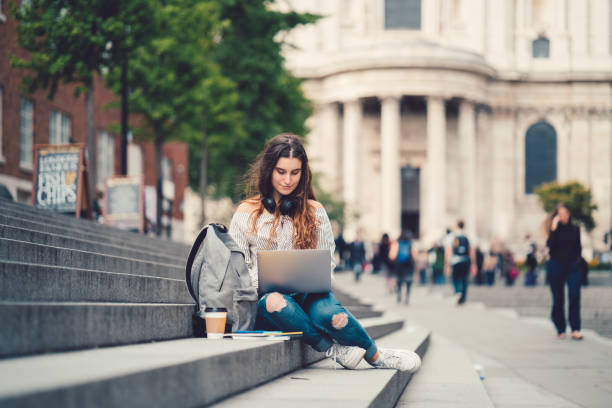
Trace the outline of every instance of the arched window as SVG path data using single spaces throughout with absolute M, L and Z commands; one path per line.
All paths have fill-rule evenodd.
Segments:
M 421 27 L 421 0 L 385 0 L 385 29 L 406 29 L 419 30 Z
M 541 36 L 533 41 L 532 44 L 532 54 L 533 58 L 549 58 L 550 54 L 550 41 L 545 37 Z
M 535 187 L 543 183 L 556 180 L 557 176 L 557 137 L 556 132 L 552 126 L 546 122 L 541 121 L 530 126 L 526 133 L 525 142 L 525 194 L 532 194 Z

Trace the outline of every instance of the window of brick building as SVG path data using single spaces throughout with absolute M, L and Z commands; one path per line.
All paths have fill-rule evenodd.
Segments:
M 21 98 L 20 121 L 20 164 L 21 168 L 32 169 L 32 155 L 33 133 L 34 116 L 33 109 L 33 102 L 30 100 L 25 98 Z
M 97 188 L 103 190 L 106 178 L 110 177 L 114 175 L 114 136 L 106 131 L 98 131 L 97 148 Z
M 3 0 L 0 0 L 0 23 L 2 23 L 6 22 L 7 18 L 5 13 L 4 15 L 4 9 L 5 5 Z
M 385 0 L 385 29 L 400 29 L 421 30 L 421 0 Z
M 61 112 L 53 110 L 50 110 L 49 121 L 49 140 L 50 144 L 66 144 L 70 143 L 71 131 L 71 121 L 69 116 Z

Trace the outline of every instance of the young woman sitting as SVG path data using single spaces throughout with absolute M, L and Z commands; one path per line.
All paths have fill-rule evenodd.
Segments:
M 245 259 L 253 284 L 258 287 L 257 251 L 262 250 L 329 249 L 333 256 L 334 240 L 330 223 L 325 209 L 315 198 L 311 184 L 312 177 L 304 147 L 299 137 L 292 134 L 280 134 L 270 140 L 266 147 L 249 170 L 247 188 L 247 199 L 241 203 L 233 217 L 230 227 L 230 233 L 245 255 Z M 275 330 L 303 332 L 303 340 L 317 351 L 324 352 L 346 368 L 354 370 L 363 358 L 375 368 L 390 368 L 413 372 L 419 369 L 421 361 L 417 354 L 408 350 L 395 350 L 379 348 L 356 319 L 336 299 L 332 293 L 286 293 L 272 292 L 263 294 L 258 303 L 258 328 Z M 330 266 L 330 274 L 334 267 L 333 262 Z

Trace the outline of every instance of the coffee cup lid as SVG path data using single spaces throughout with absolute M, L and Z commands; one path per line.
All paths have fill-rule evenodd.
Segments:
M 205 310 L 205 312 L 227 312 L 227 309 L 222 307 L 215 307 L 217 308 L 210 307 L 206 307 Z

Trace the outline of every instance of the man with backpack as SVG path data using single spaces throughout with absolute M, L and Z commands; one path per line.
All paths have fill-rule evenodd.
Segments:
M 464 231 L 464 223 L 461 219 L 457 224 L 457 229 L 455 233 L 449 236 L 446 247 L 445 255 L 447 275 L 451 273 L 451 276 L 455 292 L 460 294 L 458 301 L 459 305 L 465 303 L 467 294 L 467 288 L 470 275 L 475 275 L 477 266 L 475 256 L 475 252 L 474 248 L 470 246 L 470 242 Z
M 410 231 L 403 231 L 397 241 L 396 240 L 391 247 L 389 255 L 390 260 L 394 261 L 396 280 L 397 278 L 397 300 L 399 304 L 402 299 L 402 287 L 406 286 L 406 292 L 404 301 L 407 305 L 409 302 L 410 289 L 413 281 L 414 263 L 416 252 L 412 243 L 411 235 Z

